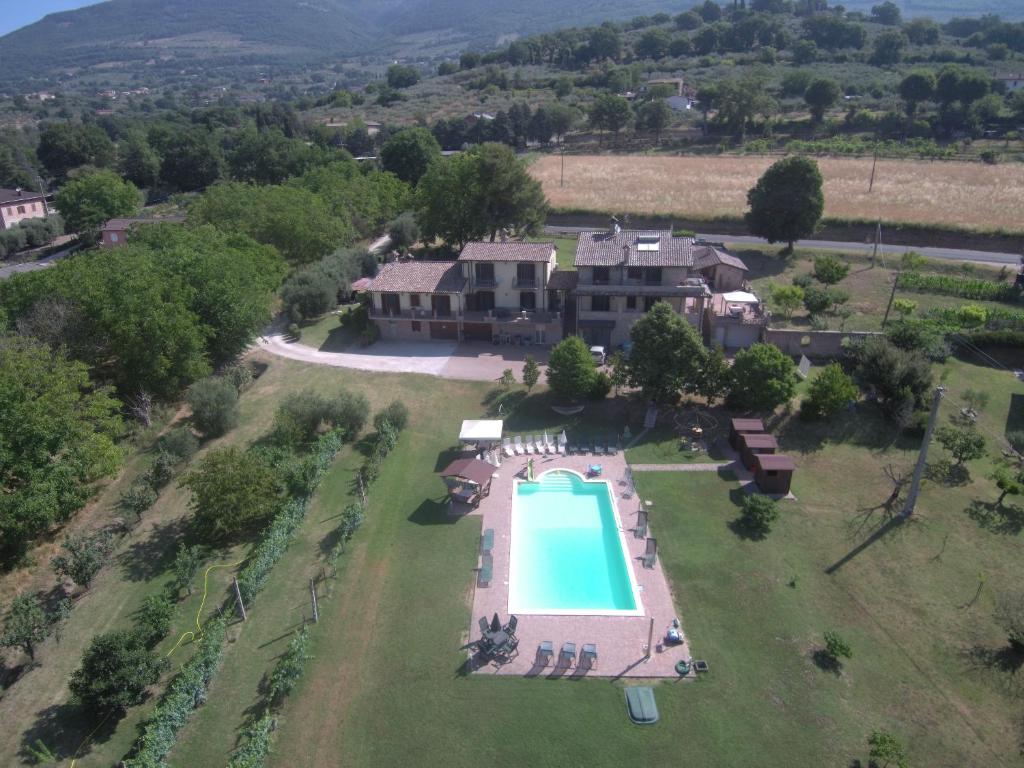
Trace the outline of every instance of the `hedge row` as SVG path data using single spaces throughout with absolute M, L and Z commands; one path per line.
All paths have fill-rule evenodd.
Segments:
M 205 701 L 208 687 L 221 662 L 227 623 L 226 617 L 218 617 L 207 622 L 195 655 L 183 665 L 180 671 L 171 682 L 151 716 L 142 727 L 142 735 L 136 746 L 134 755 L 123 762 L 127 768 L 162 768 L 166 757 L 174 746 L 178 731 L 185 726 L 192 712 Z
M 1017 302 L 1021 293 L 1014 284 L 980 279 L 972 279 L 914 272 L 902 272 L 899 276 L 898 287 L 903 290 L 977 300 Z
M 270 751 L 270 735 L 275 725 L 275 717 L 268 712 L 244 731 L 245 743 L 234 752 L 227 768 L 263 768 L 266 759 Z
M 1003 329 L 1005 330 L 993 330 L 977 331 L 963 336 L 973 346 L 980 348 L 1002 347 L 1007 348 L 1024 348 L 1024 331 Z
M 1024 311 L 1013 310 L 1000 307 L 984 309 L 985 315 L 984 329 L 992 331 L 1005 330 L 1011 330 L 1024 331 Z M 957 325 L 960 318 L 958 314 L 959 310 L 955 308 L 932 309 L 924 316 L 948 325 Z
M 248 604 L 262 590 L 273 568 L 287 549 L 295 532 L 301 524 L 308 510 L 311 496 L 344 443 L 344 432 L 335 430 L 319 438 L 312 454 L 314 462 L 312 473 L 307 482 L 308 493 L 288 500 L 272 521 L 238 578 L 239 587 L 243 600 Z

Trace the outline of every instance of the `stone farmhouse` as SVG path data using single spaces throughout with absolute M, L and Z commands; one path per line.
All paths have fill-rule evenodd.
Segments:
M 553 243 L 475 242 L 467 244 L 455 261 L 400 260 L 384 265 L 366 289 L 371 297 L 370 316 L 386 340 L 442 340 L 551 345 L 568 335 L 579 335 L 590 345 L 600 345 L 609 350 L 628 342 L 631 325 L 658 301 L 666 301 L 701 333 L 706 343 L 733 349 L 745 347 L 759 340 L 768 318 L 758 298 L 745 290 L 746 265 L 719 245 L 699 243 L 689 237 L 674 237 L 669 230 L 623 230 L 614 223 L 608 230 L 583 232 L 579 237 L 573 270 L 558 270 Z

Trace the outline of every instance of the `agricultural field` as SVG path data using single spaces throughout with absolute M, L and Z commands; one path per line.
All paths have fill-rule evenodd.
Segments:
M 1021 228 L 1024 217 L 1024 164 L 987 165 L 979 163 L 897 160 L 878 160 L 873 191 L 868 191 L 872 168 L 872 157 L 856 158 L 818 158 L 823 175 L 827 218 L 959 227 L 981 231 Z M 778 158 L 758 156 L 565 156 L 565 186 L 559 185 L 561 157 L 553 155 L 538 156 L 530 166 L 530 173 L 541 182 L 554 210 L 675 216 L 692 220 L 742 216 L 746 209 L 746 194 L 765 170 Z

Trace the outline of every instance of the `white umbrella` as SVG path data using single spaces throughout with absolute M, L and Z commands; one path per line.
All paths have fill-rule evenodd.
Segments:
M 567 443 L 567 437 L 566 433 L 563 429 L 559 436 L 559 444 L 564 445 L 568 444 Z

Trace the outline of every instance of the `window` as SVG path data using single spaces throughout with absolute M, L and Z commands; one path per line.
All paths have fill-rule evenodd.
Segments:
M 117 233 L 113 232 L 110 235 L 110 241 L 114 243 L 118 242 L 118 237 Z
M 432 308 L 436 317 L 447 317 L 451 316 L 451 303 L 450 296 L 446 295 L 432 295 L 431 298 Z
M 421 332 L 421 321 L 411 321 L 411 330 L 414 332 Z
M 411 293 L 409 299 L 410 297 L 410 307 L 420 307 L 420 295 L 416 293 Z
M 644 312 L 650 311 L 654 304 L 658 302 L 658 297 L 651 297 L 649 296 L 644 298 Z
M 660 285 L 662 281 L 662 272 L 661 268 L 654 267 L 656 268 L 648 268 L 644 270 L 644 282 L 648 285 Z
M 493 291 L 478 291 L 475 295 L 474 300 L 475 306 L 475 310 L 480 311 L 489 311 L 495 309 L 495 295 Z
M 631 280 L 640 280 L 642 277 L 642 269 L 639 267 L 629 267 L 627 270 L 627 278 Z
M 532 291 L 520 293 L 520 309 L 533 310 L 536 308 L 536 294 Z
M 389 293 L 387 294 L 382 294 L 381 297 L 382 310 L 385 314 L 392 315 L 400 314 L 400 296 L 396 293 Z
M 532 263 L 519 263 L 517 266 L 517 283 L 521 285 L 535 286 L 535 265 Z
M 477 282 L 481 284 L 494 284 L 495 280 L 494 269 L 494 265 L 491 263 L 475 263 L 474 267 L 474 271 Z
M 637 304 L 637 296 L 630 295 L 626 297 L 626 310 L 636 310 Z
M 770 477 L 774 477 L 778 475 L 779 474 L 777 470 L 766 470 L 766 476 Z
M 591 310 L 597 312 L 606 312 L 610 311 L 610 297 L 606 296 L 591 296 Z
M 27 211 L 25 211 L 25 206 L 22 205 L 17 207 L 17 210 L 18 214 L 23 214 Z
M 594 267 L 592 272 L 594 284 L 608 284 L 610 279 L 610 271 L 608 267 Z

